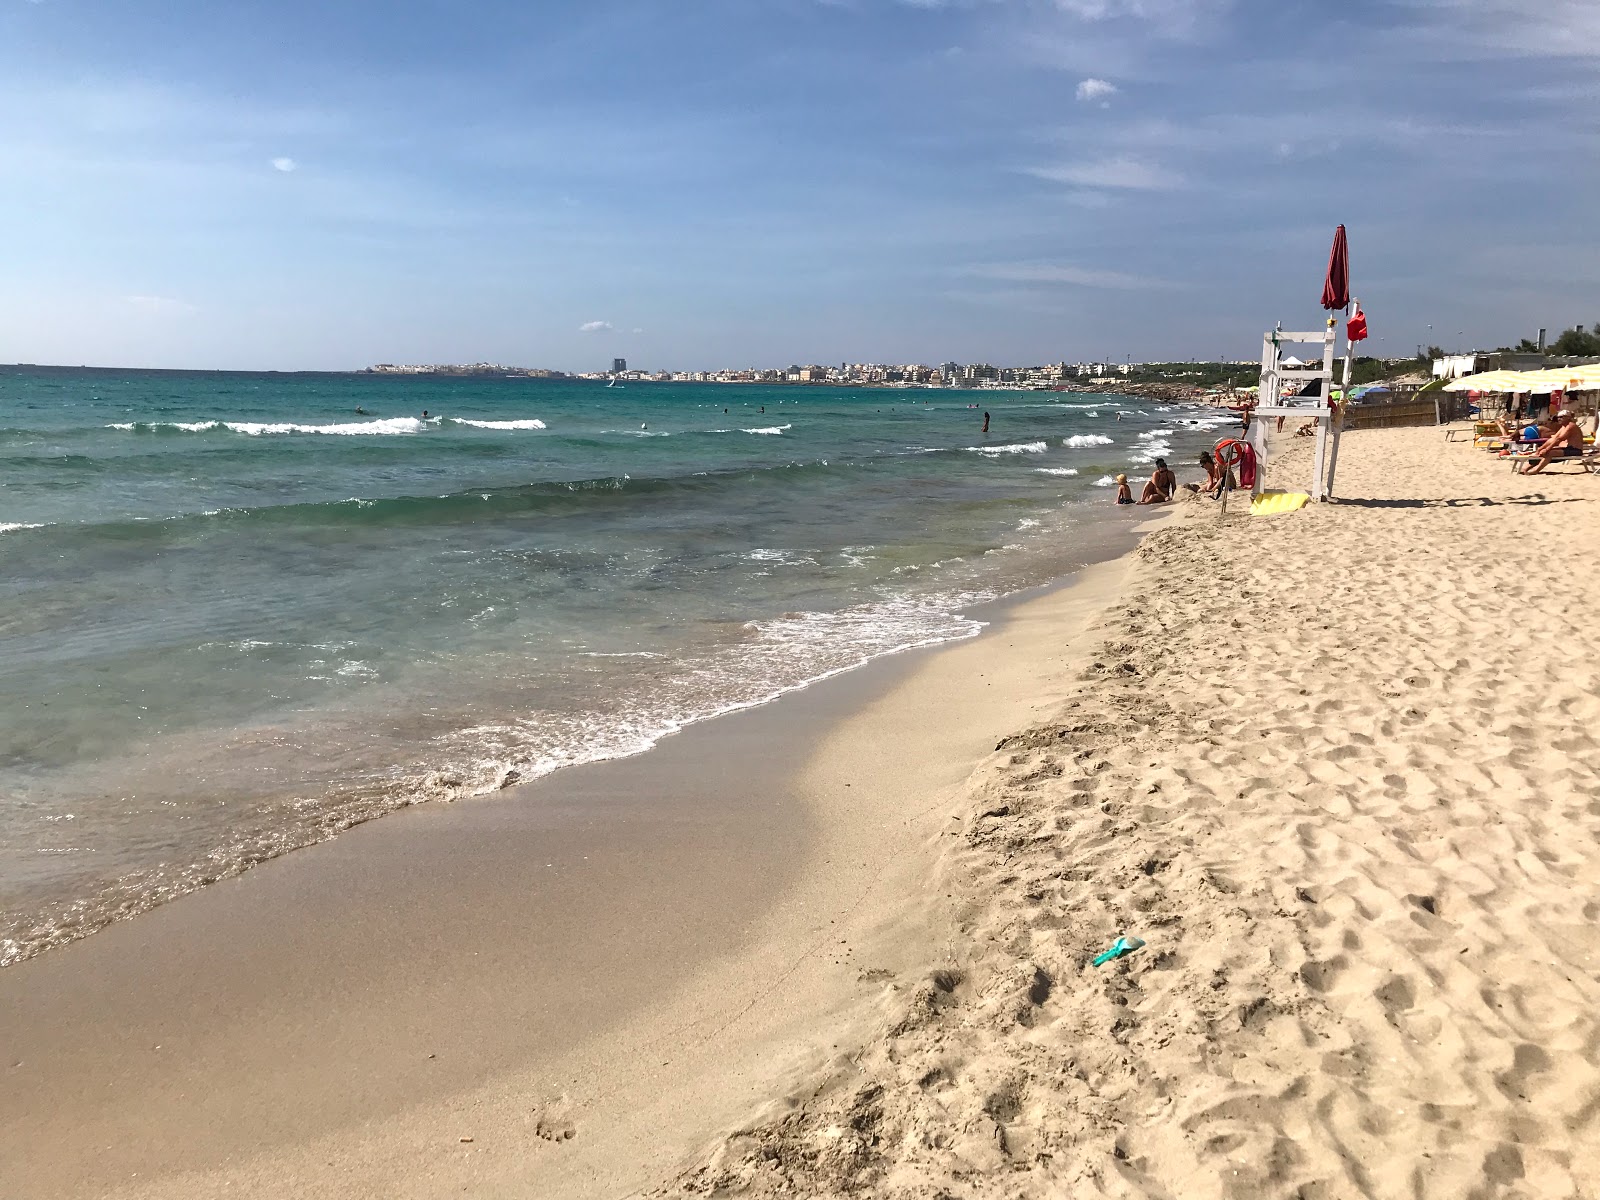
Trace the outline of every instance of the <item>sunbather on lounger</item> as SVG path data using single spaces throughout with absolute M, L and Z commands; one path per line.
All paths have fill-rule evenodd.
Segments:
M 1558 427 L 1527 460 L 1519 470 L 1524 474 L 1540 473 L 1551 461 L 1561 458 L 1581 456 L 1584 452 L 1583 434 L 1577 420 L 1570 410 L 1563 409 L 1557 415 Z

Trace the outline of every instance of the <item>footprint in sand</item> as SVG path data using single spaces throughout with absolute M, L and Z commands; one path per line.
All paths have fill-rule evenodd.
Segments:
M 568 1115 L 564 1105 L 556 1105 L 540 1111 L 535 1124 L 535 1133 L 543 1140 L 555 1143 L 561 1143 L 572 1139 L 576 1134 L 576 1127 Z

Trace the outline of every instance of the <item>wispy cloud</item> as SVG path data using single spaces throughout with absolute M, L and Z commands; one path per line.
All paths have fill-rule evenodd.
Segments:
M 1104 21 L 1120 19 L 1134 19 L 1165 26 L 1190 26 L 1203 17 L 1224 11 L 1232 6 L 1232 0 L 1049 0 L 1049 6 L 1060 12 L 1085 21 Z M 902 7 L 929 10 L 967 8 L 990 6 L 1031 7 L 1031 0 L 895 0 Z M 827 7 L 852 7 L 841 0 L 818 0 Z
M 1183 177 L 1154 163 L 1125 156 L 1118 156 L 1094 161 L 1027 168 L 1026 173 L 1041 179 L 1083 187 L 1131 190 L 1169 190 L 1183 186 Z
M 1015 283 L 1070 286 L 1127 290 L 1167 289 L 1185 286 L 1172 281 L 1116 271 L 1042 262 L 1023 262 L 987 265 L 975 269 L 974 273 L 985 278 Z
M 142 312 L 154 314 L 172 314 L 195 311 L 194 306 L 184 301 L 164 296 L 143 294 L 136 294 L 123 297 L 125 303 Z
M 1401 0 L 1400 7 L 1413 11 L 1416 30 L 1424 38 L 1416 43 L 1425 56 L 1452 58 L 1502 58 L 1508 55 L 1531 58 L 1600 58 L 1600 7 L 1591 0 Z
M 600 320 L 593 320 L 582 324 L 578 327 L 579 333 L 587 333 L 610 332 L 614 328 L 611 322 Z
M 271 158 L 271 166 L 277 171 L 284 173 L 292 173 L 298 169 L 298 163 L 292 158 L 284 156 Z

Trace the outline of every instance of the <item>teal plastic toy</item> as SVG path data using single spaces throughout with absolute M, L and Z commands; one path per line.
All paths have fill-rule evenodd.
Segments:
M 1141 948 L 1146 944 L 1143 940 L 1135 936 L 1123 935 L 1112 946 L 1094 958 L 1093 963 L 1097 967 L 1109 961 L 1115 960 Z

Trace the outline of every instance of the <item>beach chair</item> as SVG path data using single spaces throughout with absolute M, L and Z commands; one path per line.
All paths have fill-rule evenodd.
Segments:
M 1479 421 L 1474 423 L 1472 430 L 1472 443 L 1475 448 L 1483 446 L 1492 441 L 1503 443 L 1507 435 L 1501 423 L 1496 421 Z M 1456 433 L 1466 434 L 1464 429 L 1447 429 L 1447 440 L 1454 440 L 1452 435 Z
M 1539 474 L 1547 474 L 1558 471 L 1562 468 L 1575 467 L 1581 472 L 1591 474 L 1600 473 L 1600 447 L 1587 443 L 1582 454 L 1552 459 Z M 1536 456 L 1532 454 L 1512 454 L 1505 459 L 1510 463 L 1513 471 L 1520 469 L 1521 464 L 1531 461 Z

